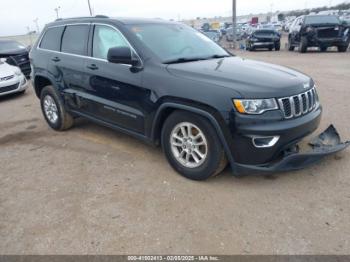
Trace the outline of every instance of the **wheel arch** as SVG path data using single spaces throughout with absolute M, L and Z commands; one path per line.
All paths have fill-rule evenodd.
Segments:
M 33 85 L 35 92 L 36 95 L 39 99 L 40 97 L 40 95 L 43 88 L 47 86 L 51 85 L 55 87 L 54 82 L 51 78 L 45 75 L 39 74 L 37 75 L 35 75 Z
M 199 107 L 195 107 L 187 104 L 183 104 L 172 102 L 165 102 L 159 107 L 155 115 L 151 131 L 151 140 L 156 144 L 158 144 L 162 128 L 165 121 L 168 116 L 175 111 L 178 110 L 186 111 L 197 114 L 207 119 L 215 129 L 218 136 L 224 148 L 225 153 L 233 171 L 235 170 L 235 162 L 228 142 L 227 136 L 225 136 L 225 133 L 217 118 L 212 114 L 216 112 L 211 108 Z

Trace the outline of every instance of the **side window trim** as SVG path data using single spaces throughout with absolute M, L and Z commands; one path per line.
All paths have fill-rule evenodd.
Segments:
M 60 53 L 68 55 L 76 56 L 81 57 L 90 57 L 88 56 L 80 55 L 64 52 L 61 51 L 62 49 L 62 42 L 64 34 L 66 30 L 67 26 L 76 25 L 87 25 L 91 26 L 92 23 L 71 23 L 73 24 L 69 24 L 57 25 L 51 26 L 46 28 L 42 35 L 41 35 L 37 45 L 37 49 L 40 50 L 48 52 Z M 50 50 L 49 49 L 41 48 L 40 46 L 44 36 L 46 34 L 47 30 L 52 28 L 56 28 L 57 27 L 64 27 L 64 28 L 61 35 L 60 44 L 60 51 Z
M 96 59 L 96 60 L 108 62 L 106 59 L 97 58 L 93 57 L 93 39 L 95 31 L 95 26 L 97 25 L 110 27 L 114 30 L 121 35 L 124 40 L 128 45 L 133 53 L 134 53 L 141 63 L 143 66 L 143 61 L 135 49 L 132 45 L 120 30 L 116 27 L 112 25 L 103 23 L 94 23 L 94 22 L 92 23 L 93 27 L 92 42 L 90 48 L 91 48 L 90 53 L 91 59 Z M 129 64 L 128 66 L 130 66 Z
M 46 31 L 51 28 L 58 27 L 65 27 L 62 33 L 61 38 L 60 47 L 60 51 L 56 51 L 42 48 L 40 48 L 41 42 L 46 32 L 42 34 L 41 38 L 39 40 L 37 47 L 38 50 L 46 51 L 47 52 L 60 53 L 68 55 L 80 57 L 87 58 L 100 61 L 109 62 L 105 59 L 96 58 L 92 57 L 92 45 L 94 29 L 95 25 L 101 25 L 108 26 L 120 33 L 123 38 L 137 57 L 141 63 L 142 67 L 143 65 L 143 61 L 135 49 L 121 31 L 116 27 L 112 25 L 104 23 L 99 23 L 91 22 L 89 23 L 79 23 L 67 24 L 51 26 L 46 29 Z M 62 41 L 64 33 L 66 29 L 66 27 L 72 25 L 90 25 L 89 40 L 88 38 L 87 45 L 87 55 L 80 55 L 63 52 L 61 51 L 62 49 Z M 90 40 L 90 35 L 92 35 L 92 36 Z M 126 65 L 129 66 L 131 65 Z
M 66 30 L 67 26 L 65 25 L 60 38 L 60 43 L 59 47 L 60 45 L 59 52 L 61 52 L 62 48 L 62 43 L 64 34 Z

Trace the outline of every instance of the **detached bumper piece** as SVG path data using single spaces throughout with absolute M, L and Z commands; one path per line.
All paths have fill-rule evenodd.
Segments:
M 292 149 L 284 152 L 284 156 L 279 161 L 271 163 L 264 165 L 256 166 L 237 164 L 235 171 L 239 174 L 265 173 L 282 172 L 297 170 L 302 169 L 318 162 L 323 158 L 330 155 L 334 154 L 345 149 L 350 145 L 350 141 L 345 142 L 341 142 L 340 136 L 334 126 L 330 125 L 326 130 L 317 137 L 313 139 L 309 142 L 312 150 L 308 152 L 300 152 L 298 145 L 297 145 Z

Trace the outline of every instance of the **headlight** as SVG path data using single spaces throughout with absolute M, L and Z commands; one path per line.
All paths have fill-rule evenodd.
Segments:
M 256 38 L 253 38 L 249 39 L 253 42 L 255 42 L 259 40 Z
M 15 75 L 20 76 L 22 73 L 20 69 L 21 68 L 16 67 L 14 71 Z
M 279 109 L 276 101 L 273 97 L 272 99 L 234 99 L 233 102 L 238 112 L 244 114 L 261 114 L 267 111 Z

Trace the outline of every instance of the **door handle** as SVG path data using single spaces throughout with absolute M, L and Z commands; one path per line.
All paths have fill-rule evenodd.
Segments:
M 97 70 L 98 68 L 99 67 L 95 64 L 90 64 L 92 65 L 89 65 L 86 67 L 92 70 Z
M 52 58 L 52 61 L 57 62 L 61 61 L 60 60 L 60 58 L 59 57 L 56 57 Z

